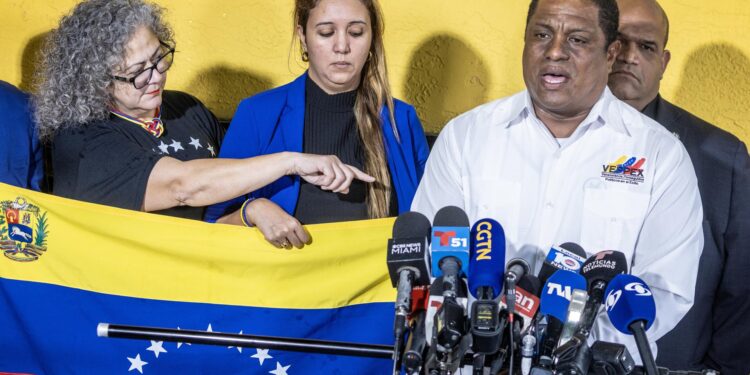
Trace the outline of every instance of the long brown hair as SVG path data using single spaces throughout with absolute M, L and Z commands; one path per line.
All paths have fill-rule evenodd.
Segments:
M 360 138 L 364 148 L 364 171 L 374 177 L 376 181 L 368 185 L 367 203 L 369 216 L 373 218 L 388 217 L 392 187 L 383 138 L 383 122 L 380 115 L 383 104 L 387 107 L 389 117 L 396 139 L 400 141 L 394 117 L 394 104 L 388 78 L 383 40 L 384 25 L 381 10 L 377 0 L 360 0 L 368 10 L 371 22 L 372 32 L 372 39 L 369 56 L 363 67 L 360 83 L 357 90 L 354 112 Z M 310 11 L 318 5 L 321 0 L 296 0 L 294 14 L 295 29 L 299 25 L 305 34 Z M 302 54 L 302 47 L 300 42 L 300 51 Z

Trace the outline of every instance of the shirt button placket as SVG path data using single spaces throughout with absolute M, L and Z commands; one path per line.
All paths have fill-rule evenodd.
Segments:
M 557 231 L 555 227 L 557 220 L 555 209 L 556 203 L 556 198 L 559 194 L 556 181 L 560 181 L 559 177 L 561 150 L 556 150 L 552 156 L 545 161 L 546 169 L 546 176 L 542 176 L 542 180 L 544 181 L 543 210 L 541 210 L 542 217 L 540 230 L 538 236 L 539 244 L 551 243 L 554 235 Z

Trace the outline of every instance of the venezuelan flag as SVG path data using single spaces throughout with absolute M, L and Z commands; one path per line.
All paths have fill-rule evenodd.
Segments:
M 268 245 L 256 229 L 204 223 L 112 208 L 60 198 L 0 184 L 0 278 L 0 372 L 47 374 L 380 374 L 391 371 L 391 360 L 287 352 L 257 348 L 237 348 L 97 337 L 96 326 L 100 322 L 121 324 L 392 345 L 393 303 L 396 294 L 387 277 L 386 244 L 394 221 L 390 219 L 308 226 L 315 243 L 300 250 L 281 250 Z M 29 229 L 12 236 L 6 213 L 19 225 Z

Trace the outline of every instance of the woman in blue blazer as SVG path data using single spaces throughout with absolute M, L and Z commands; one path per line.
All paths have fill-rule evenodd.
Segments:
M 302 224 L 375 218 L 393 216 L 408 210 L 424 170 L 429 151 L 424 133 L 414 107 L 392 98 L 388 81 L 382 36 L 383 30 L 382 15 L 376 0 L 297 0 L 294 15 L 303 61 L 310 62 L 308 71 L 290 83 L 243 100 L 238 107 L 222 145 L 219 158 L 242 158 L 286 151 L 336 155 L 343 162 L 360 168 L 377 180 L 373 183 L 353 182 L 347 191 L 325 191 L 293 176 L 284 177 L 257 191 L 210 207 L 205 214 L 207 221 L 257 226 L 269 242 L 283 248 L 300 247 L 311 241 Z

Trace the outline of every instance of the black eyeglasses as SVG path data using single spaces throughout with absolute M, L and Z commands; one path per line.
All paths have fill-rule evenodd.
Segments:
M 113 79 L 124 82 L 132 83 L 136 89 L 140 89 L 148 85 L 152 77 L 153 70 L 156 70 L 160 73 L 164 73 L 171 67 L 174 58 L 175 48 L 165 43 L 160 41 L 160 44 L 168 50 L 158 57 L 151 67 L 146 68 L 136 73 L 130 78 L 118 76 L 112 76 Z

